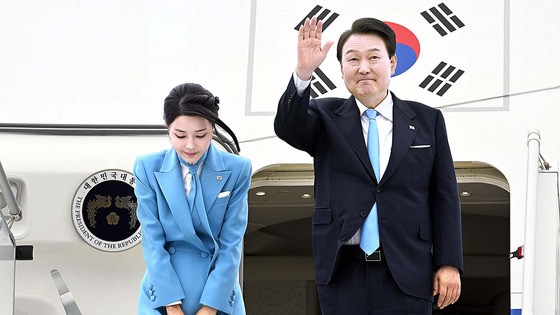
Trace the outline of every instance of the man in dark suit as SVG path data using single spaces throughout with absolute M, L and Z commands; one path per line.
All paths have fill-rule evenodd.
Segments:
M 457 301 L 460 294 L 460 274 L 462 270 L 462 256 L 460 207 L 455 173 L 442 115 L 440 111 L 419 103 L 400 100 L 387 88 L 397 63 L 395 33 L 387 24 L 372 18 L 359 19 L 353 23 L 352 28 L 341 35 L 337 47 L 337 55 L 345 85 L 352 95 L 349 99 L 329 98 L 310 100 L 310 82 L 313 71 L 323 62 L 333 42 L 321 47 L 322 21 L 305 20 L 298 33 L 298 62 L 296 70 L 280 100 L 275 123 L 276 134 L 295 148 L 306 151 L 314 158 L 315 176 L 315 208 L 312 214 L 314 259 L 320 302 L 324 314 L 431 314 L 433 297 L 439 294 L 437 306 L 442 308 Z

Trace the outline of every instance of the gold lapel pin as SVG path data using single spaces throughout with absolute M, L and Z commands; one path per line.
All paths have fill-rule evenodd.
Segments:
M 415 130 L 415 126 L 411 125 L 409 125 L 409 129 L 411 130 Z
M 215 178 L 219 181 L 223 180 L 222 179 L 222 176 L 218 176 Z

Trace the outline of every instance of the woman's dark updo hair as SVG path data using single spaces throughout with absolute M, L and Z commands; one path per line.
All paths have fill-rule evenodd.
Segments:
M 176 118 L 183 115 L 192 116 L 199 116 L 207 119 L 213 126 L 218 125 L 228 133 L 234 141 L 238 151 L 240 150 L 238 141 L 232 130 L 218 117 L 219 103 L 219 98 L 198 84 L 194 83 L 185 83 L 174 87 L 165 99 L 164 104 L 164 113 L 163 117 L 166 125 L 169 127 Z

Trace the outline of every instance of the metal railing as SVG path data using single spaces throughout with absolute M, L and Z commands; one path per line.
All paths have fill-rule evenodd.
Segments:
M 22 218 L 22 212 L 11 189 L 11 185 L 10 184 L 7 176 L 4 170 L 1 161 L 0 164 L 0 208 L 8 207 L 10 217 L 8 220 L 7 224 L 10 228 L 14 221 L 20 221 Z
M 6 175 L 0 162 L 0 208 L 8 207 L 10 216 L 7 223 L 4 219 L 4 215 L 0 213 L 0 306 L 2 314 L 13 314 L 15 305 L 15 272 L 16 250 L 15 240 L 10 230 L 10 224 L 15 220 L 21 219 L 21 211 L 18 206 L 10 186 Z
M 560 282 L 558 278 L 560 265 L 559 247 L 560 239 L 560 217 L 559 180 L 558 163 L 551 167 L 544 159 L 540 153 L 540 134 L 538 130 L 531 130 L 528 135 L 527 183 L 526 192 L 525 225 L 525 238 L 524 251 L 522 313 L 526 315 L 541 314 L 560 314 L 558 307 L 558 294 Z
M 526 314 L 532 314 L 534 299 L 533 293 L 535 288 L 534 277 L 535 253 L 535 235 L 534 231 L 536 222 L 537 196 L 538 186 L 538 178 L 540 151 L 540 133 L 537 129 L 529 132 L 527 142 L 528 150 L 526 200 L 525 233 L 524 256 L 523 289 L 523 312 Z
M 82 314 L 78 307 L 76 302 L 72 294 L 68 288 L 60 273 L 56 268 L 51 271 L 51 276 L 54 282 L 60 297 L 62 303 L 64 308 L 67 315 L 80 315 Z

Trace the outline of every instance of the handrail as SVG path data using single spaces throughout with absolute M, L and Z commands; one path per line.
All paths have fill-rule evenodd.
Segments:
M 72 294 L 68 288 L 65 282 L 60 273 L 56 268 L 51 271 L 51 276 L 54 282 L 60 298 L 64 308 L 67 315 L 80 315 L 82 314 Z
M 10 230 L 9 223 L 4 220 L 4 216 L 0 212 L 0 274 L 2 274 L 0 288 L 2 295 L 0 298 L 0 307 L 3 314 L 13 314 L 15 307 L 15 276 L 16 244 L 15 239 Z M 0 207 L 4 207 L 8 202 L 4 203 L 4 198 L 1 198 L 3 194 L 0 192 L 0 199 L 2 199 L 2 204 Z M 0 163 L 0 173 L 3 173 Z M 3 187 L 1 191 L 5 191 Z M 11 188 L 9 193 L 12 193 Z M 14 221 L 10 218 L 12 222 Z
M 2 195 L 8 207 L 12 222 L 15 221 L 20 221 L 22 218 L 22 212 L 11 189 L 7 176 L 4 170 L 1 161 L 0 163 L 0 188 L 2 191 Z M 8 222 L 9 226 L 11 222 Z
M 536 245 L 535 241 L 536 237 L 535 232 L 537 203 L 538 179 L 540 151 L 540 132 L 537 130 L 531 130 L 528 134 L 528 138 L 527 142 L 528 148 L 527 173 L 526 200 L 525 227 L 524 261 L 523 284 L 523 297 L 522 302 L 524 315 L 534 315 L 535 269 L 535 249 Z
M 0 286 L 0 291 L 2 291 L 2 296 L 0 296 L 0 308 L 3 314 L 13 314 L 15 307 L 15 269 L 16 249 L 15 240 L 9 228 L 4 219 L 3 215 L 0 214 L 0 273 L 2 274 Z

